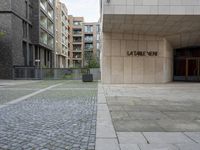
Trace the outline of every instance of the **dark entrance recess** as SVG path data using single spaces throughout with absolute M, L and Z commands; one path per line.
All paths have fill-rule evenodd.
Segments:
M 189 47 L 191 48 L 186 48 L 178 49 L 174 50 L 174 80 L 177 81 L 188 81 L 199 82 L 200 80 L 200 47 Z

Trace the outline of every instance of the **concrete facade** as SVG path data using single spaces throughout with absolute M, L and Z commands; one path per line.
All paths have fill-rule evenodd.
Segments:
M 102 75 L 102 83 L 165 83 L 173 80 L 173 50 L 179 48 L 194 46 L 200 46 L 200 22 L 199 24 L 200 16 L 200 2 L 195 0 L 194 1 L 176 0 L 178 1 L 160 0 L 102 0 L 101 3 L 102 39 L 102 51 L 101 55 Z M 150 54 L 155 52 L 157 55 L 144 55 L 150 52 Z

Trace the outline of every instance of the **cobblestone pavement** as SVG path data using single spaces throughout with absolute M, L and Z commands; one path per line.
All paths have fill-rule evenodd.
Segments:
M 61 82 L 62 85 L 51 89 L 29 98 L 16 104 L 5 107 L 0 109 L 0 150 L 95 150 L 96 126 L 96 112 L 97 90 L 97 83 L 83 83 L 80 81 L 44 81 L 42 82 L 29 84 L 10 87 L 1 87 L 5 89 L 8 88 L 12 93 L 12 87 L 14 91 L 18 91 L 15 89 L 41 89 Z M 1 89 L 0 91 L 0 95 L 2 95 Z

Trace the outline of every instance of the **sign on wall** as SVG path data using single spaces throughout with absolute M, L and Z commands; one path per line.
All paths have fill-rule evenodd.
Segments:
M 158 56 L 158 52 L 156 51 L 127 51 L 127 55 L 130 56 Z

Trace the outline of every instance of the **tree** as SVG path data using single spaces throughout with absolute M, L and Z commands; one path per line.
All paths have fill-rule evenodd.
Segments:
M 97 60 L 97 58 L 93 56 L 89 61 L 88 66 L 90 68 L 99 68 L 100 66 Z
M 5 37 L 5 32 L 0 31 L 0 37 L 1 39 L 4 35 Z

